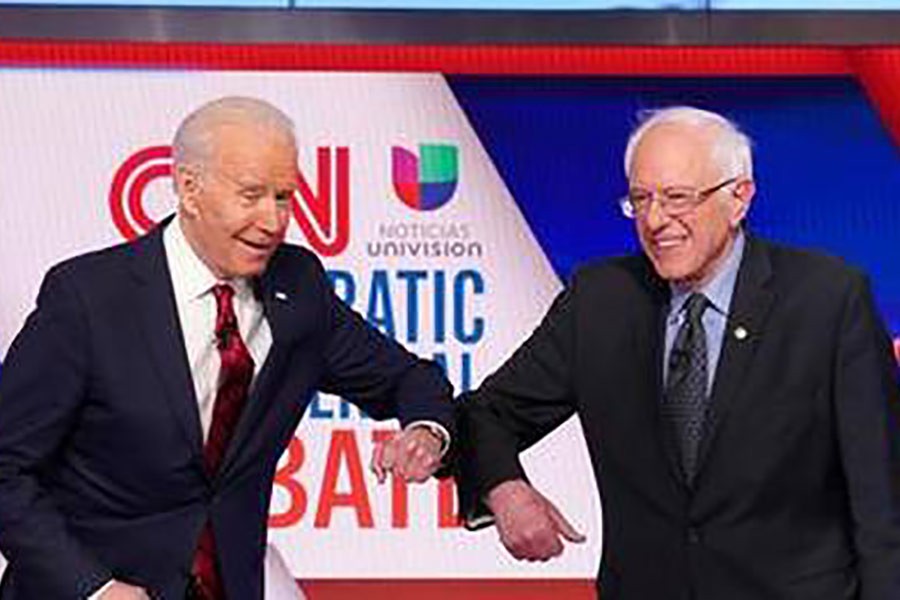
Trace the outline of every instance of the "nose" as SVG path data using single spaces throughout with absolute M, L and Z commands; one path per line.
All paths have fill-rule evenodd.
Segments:
M 286 227 L 288 216 L 288 206 L 279 202 L 274 194 L 267 194 L 263 201 L 259 203 L 256 222 L 258 228 L 269 235 L 277 235 Z
M 667 213 L 662 207 L 656 196 L 654 196 L 647 207 L 643 217 L 647 228 L 652 231 L 658 230 L 668 223 L 669 217 Z

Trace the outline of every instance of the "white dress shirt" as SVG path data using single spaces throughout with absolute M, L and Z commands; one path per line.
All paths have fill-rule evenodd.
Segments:
M 263 305 L 254 295 L 248 279 L 238 278 L 225 281 L 217 278 L 191 248 L 181 229 L 180 222 L 177 218 L 163 232 L 165 250 L 187 357 L 205 442 L 209 433 L 217 390 L 221 359 L 216 345 L 215 330 L 217 307 L 212 288 L 221 283 L 229 284 L 235 291 L 233 302 L 240 334 L 254 361 L 254 371 L 251 387 L 264 363 L 272 344 L 271 330 L 264 316 Z

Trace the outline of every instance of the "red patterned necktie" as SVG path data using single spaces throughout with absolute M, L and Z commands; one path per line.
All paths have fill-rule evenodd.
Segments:
M 212 288 L 217 304 L 217 313 L 215 329 L 215 338 L 221 361 L 221 366 L 211 425 L 204 449 L 204 462 L 207 473 L 211 477 L 215 475 L 221 463 L 245 403 L 252 378 L 254 367 L 253 359 L 241 338 L 233 306 L 234 289 L 226 284 L 219 284 Z M 226 597 L 216 561 L 216 546 L 211 525 L 208 520 L 201 534 L 191 570 L 194 577 L 194 594 L 205 600 L 222 600 Z

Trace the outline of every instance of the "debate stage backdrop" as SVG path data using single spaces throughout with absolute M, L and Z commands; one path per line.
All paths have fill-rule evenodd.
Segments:
M 205 55 L 199 46 L 192 60 L 159 60 L 157 47 L 58 45 L 0 45 L 0 357 L 32 307 L 42 276 L 52 264 L 76 254 L 133 239 L 173 210 L 169 143 L 179 120 L 198 105 L 225 94 L 251 95 L 271 101 L 295 119 L 300 147 L 300 190 L 293 204 L 289 240 L 311 246 L 324 260 L 337 293 L 376 326 L 420 354 L 438 359 L 459 391 L 473 388 L 530 333 L 575 266 L 592 258 L 635 251 L 632 223 L 619 214 L 616 199 L 627 190 L 620 157 L 639 110 L 685 103 L 718 111 L 735 120 L 755 142 L 756 196 L 749 221 L 752 233 L 842 256 L 870 273 L 881 310 L 896 340 L 900 335 L 900 163 L 893 133 L 900 90 L 859 80 L 828 51 L 777 51 L 767 56 L 707 52 L 673 63 L 662 55 L 655 68 L 599 68 L 595 57 L 560 70 L 558 60 L 534 61 L 530 69 L 504 66 L 442 69 L 416 60 L 386 65 L 370 58 L 310 64 L 245 48 Z M 367 468 L 373 442 L 397 424 L 373 422 L 339 398 L 321 395 L 313 402 L 280 466 L 272 497 L 270 537 L 300 581 L 380 579 L 394 581 L 395 596 L 404 594 L 401 581 L 474 580 L 554 580 L 547 593 L 594 577 L 602 541 L 598 498 L 576 418 L 526 453 L 525 464 L 533 479 L 589 537 L 585 546 L 569 546 L 561 559 L 545 565 L 519 564 L 506 555 L 491 529 L 472 534 L 459 529 L 452 482 L 409 486 L 397 481 L 379 486 Z

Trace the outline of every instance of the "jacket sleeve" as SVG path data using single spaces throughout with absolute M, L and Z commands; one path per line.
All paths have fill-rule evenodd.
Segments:
M 569 418 L 575 412 L 574 393 L 572 378 L 575 340 L 574 287 L 561 292 L 536 330 L 499 369 L 485 380 L 478 390 L 465 397 L 460 405 L 458 475 L 460 509 L 467 527 L 474 529 L 490 523 L 492 519 L 483 499 L 492 488 L 504 481 L 526 477 L 519 459 L 520 452 L 538 441 Z
M 847 480 L 858 560 L 857 569 L 860 579 L 862 600 L 886 600 L 900 598 L 900 393 L 897 386 L 897 367 L 893 359 L 889 337 L 878 316 L 868 285 L 862 276 L 856 276 L 848 294 L 841 319 L 835 368 L 835 406 L 842 459 Z
M 113 576 L 67 529 L 66 516 L 60 512 L 44 483 L 52 477 L 54 462 L 68 460 L 65 451 L 67 436 L 77 425 L 80 407 L 88 378 L 89 361 L 86 320 L 67 270 L 56 268 L 47 275 L 39 293 L 37 306 L 12 344 L 6 357 L 0 384 L 0 548 L 10 564 L 8 568 L 45 598 L 85 598 Z
M 322 391 L 339 395 L 356 404 L 374 419 L 398 418 L 403 425 L 417 421 L 431 421 L 440 423 L 450 434 L 452 440 L 455 436 L 455 424 L 452 387 L 439 366 L 432 361 L 422 359 L 409 352 L 401 345 L 377 330 L 338 298 L 329 288 L 325 294 L 328 320 L 324 353 L 324 375 L 319 387 Z

